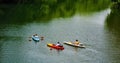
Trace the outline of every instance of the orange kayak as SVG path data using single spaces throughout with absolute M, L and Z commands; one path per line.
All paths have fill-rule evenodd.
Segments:
M 54 44 L 48 43 L 47 46 L 48 46 L 55 49 L 60 50 L 64 50 L 64 47 L 62 46 L 57 46 Z

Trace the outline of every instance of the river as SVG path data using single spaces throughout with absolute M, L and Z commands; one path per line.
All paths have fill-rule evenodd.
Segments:
M 120 59 L 120 42 L 119 44 L 120 39 L 119 36 L 117 36 L 113 34 L 115 32 L 110 32 L 105 23 L 107 17 L 110 13 L 110 9 L 106 9 L 101 11 L 90 13 L 92 14 L 84 15 L 77 14 L 75 15 L 70 17 L 64 18 L 55 18 L 49 21 L 50 22 L 41 21 L 39 22 L 35 21 L 23 24 L 19 24 L 19 21 L 17 24 L 11 23 L 6 23 L 0 24 L 0 63 L 118 63 L 120 62 L 119 57 Z M 80 48 L 76 48 L 63 44 L 64 41 L 74 41 L 77 39 L 85 45 L 87 47 L 84 49 Z M 49 43 L 57 43 L 58 41 L 62 43 L 65 48 L 64 50 L 60 51 L 54 49 L 50 50 L 50 48 L 46 46 L 48 42 Z M 31 36 L 36 33 L 40 36 L 44 36 L 44 40 L 43 40 L 39 42 L 29 41 Z

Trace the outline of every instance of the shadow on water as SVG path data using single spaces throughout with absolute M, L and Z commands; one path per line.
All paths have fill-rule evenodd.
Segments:
M 53 55 L 56 53 L 58 54 L 56 55 L 60 55 L 62 51 L 63 52 L 65 50 L 60 50 L 47 46 L 47 50 L 48 49 L 50 54 Z

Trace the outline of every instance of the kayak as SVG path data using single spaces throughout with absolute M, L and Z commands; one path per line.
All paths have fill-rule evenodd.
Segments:
M 64 44 L 69 45 L 75 47 L 81 48 L 85 48 L 85 46 L 81 43 L 80 45 L 76 45 L 71 42 L 69 42 L 65 41 Z
M 62 46 L 57 46 L 54 44 L 48 43 L 47 46 L 58 50 L 64 50 L 64 47 Z
M 40 38 L 37 36 L 32 36 L 32 39 L 37 42 L 39 42 Z

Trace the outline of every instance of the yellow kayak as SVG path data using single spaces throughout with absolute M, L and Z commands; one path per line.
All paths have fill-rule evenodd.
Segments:
M 78 45 L 76 45 L 71 42 L 69 42 L 65 41 L 64 44 L 69 45 L 75 47 L 81 48 L 85 48 L 85 47 L 82 43 Z

